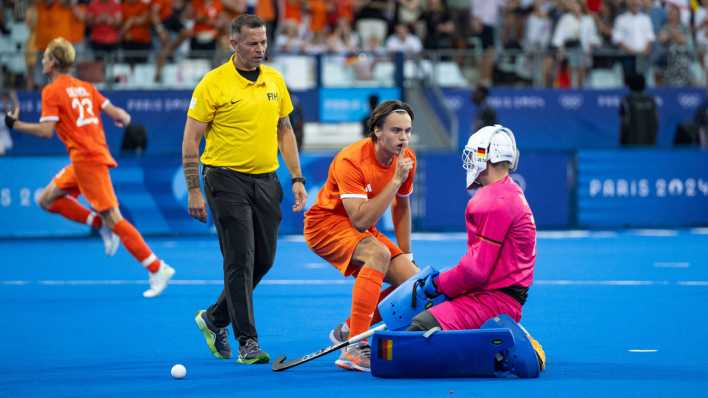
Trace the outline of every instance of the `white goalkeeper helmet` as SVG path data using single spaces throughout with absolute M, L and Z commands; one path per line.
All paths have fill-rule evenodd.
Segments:
M 509 129 L 498 124 L 491 126 L 485 126 L 470 136 L 467 143 L 464 148 L 462 157 L 463 163 L 463 167 L 467 172 L 466 183 L 467 189 L 471 188 L 480 174 L 486 169 L 488 161 L 492 163 L 497 163 L 505 161 L 510 162 L 511 166 L 510 171 L 515 171 L 518 164 L 519 154 L 516 144 L 513 132 Z

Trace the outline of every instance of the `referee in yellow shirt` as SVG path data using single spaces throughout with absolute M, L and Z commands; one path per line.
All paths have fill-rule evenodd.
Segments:
M 267 40 L 265 23 L 255 15 L 241 15 L 232 22 L 230 42 L 235 52 L 229 61 L 207 73 L 194 90 L 188 112 L 183 141 L 183 165 L 188 191 L 189 215 L 203 222 L 207 220 L 205 202 L 200 189 L 199 160 L 203 163 L 204 191 L 217 231 L 223 258 L 224 288 L 216 302 L 206 310 L 200 310 L 194 318 L 214 356 L 221 359 L 231 358 L 232 352 L 228 341 L 227 326 L 231 324 L 239 344 L 238 363 L 269 363 L 269 355 L 259 347 L 254 317 L 252 291 L 271 267 L 275 256 L 283 192 L 275 172 L 279 166 L 277 156 L 279 148 L 292 178 L 292 190 L 295 201 L 292 211 L 303 211 L 307 197 L 301 172 L 296 141 L 289 118 L 293 106 L 283 78 L 275 69 L 261 64 L 265 59 Z M 203 154 L 199 158 L 199 148 L 203 136 L 206 141 Z

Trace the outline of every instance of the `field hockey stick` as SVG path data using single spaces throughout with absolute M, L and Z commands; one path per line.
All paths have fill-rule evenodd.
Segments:
M 308 354 L 300 358 L 286 362 L 287 357 L 284 355 L 279 357 L 272 363 L 272 371 L 282 371 L 297 366 L 328 354 L 339 350 L 359 341 L 367 338 L 374 334 L 375 332 L 384 330 L 387 326 L 383 324 L 352 337 L 343 342 L 334 344 L 313 353 Z

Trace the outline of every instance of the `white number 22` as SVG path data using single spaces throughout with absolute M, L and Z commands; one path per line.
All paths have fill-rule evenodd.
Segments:
M 86 98 L 74 98 L 72 101 L 72 108 L 74 109 L 78 108 L 79 116 L 76 121 L 76 126 L 80 127 L 91 124 L 98 124 L 98 120 L 95 116 L 93 109 L 93 104 L 90 98 Z

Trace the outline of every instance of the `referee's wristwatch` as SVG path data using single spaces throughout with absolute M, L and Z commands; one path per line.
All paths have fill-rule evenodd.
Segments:
M 299 182 L 305 185 L 306 181 L 304 177 L 300 176 L 301 177 L 294 177 L 291 179 L 291 183 L 293 184 Z

